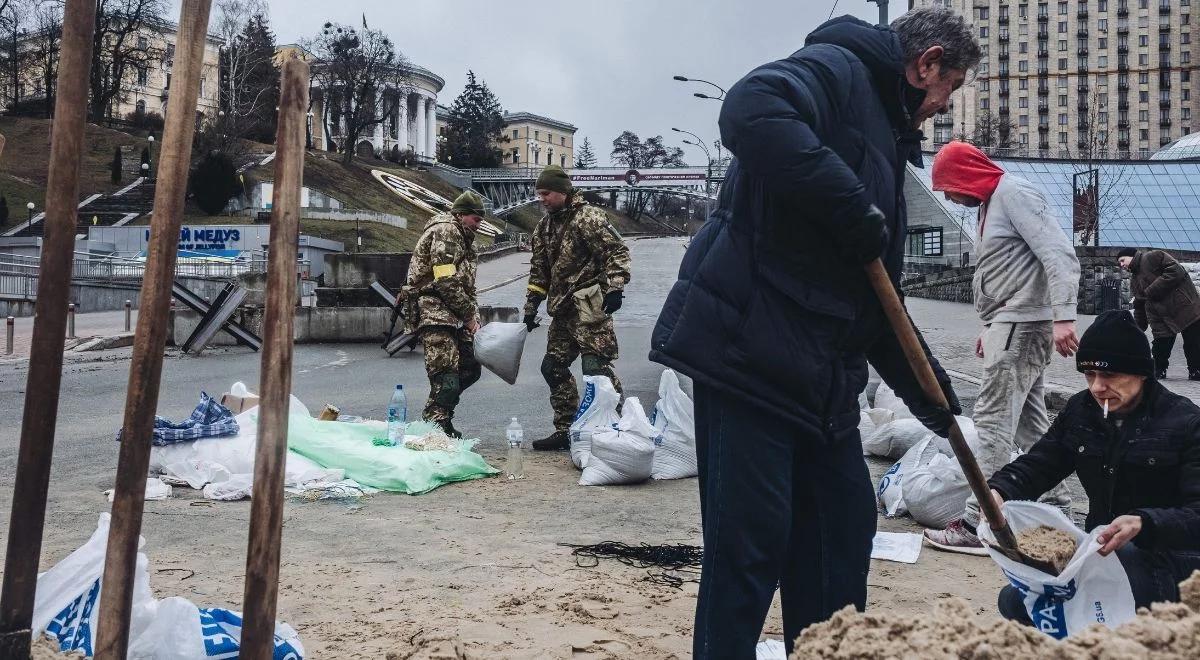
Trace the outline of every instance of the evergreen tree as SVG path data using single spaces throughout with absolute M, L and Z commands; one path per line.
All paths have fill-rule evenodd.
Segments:
M 222 86 L 221 108 L 231 119 L 231 128 L 237 136 L 259 142 L 274 143 L 276 128 L 276 115 L 274 111 L 279 99 L 279 75 L 274 63 L 276 40 L 265 16 L 260 13 L 252 16 L 232 42 L 221 52 L 220 63 Z
M 238 193 L 240 189 L 237 174 L 236 167 L 228 155 L 218 152 L 212 152 L 203 157 L 194 170 L 190 179 L 192 193 L 197 204 L 207 215 L 217 215 L 223 211 L 229 199 Z
M 0 225 L 7 225 L 9 218 L 9 210 L 6 196 L 0 195 Z
M 444 154 L 451 164 L 460 168 L 481 168 L 500 167 L 503 155 L 498 143 L 505 141 L 503 111 L 499 101 L 483 81 L 478 81 L 473 71 L 468 71 L 468 83 L 451 108 L 447 126 Z
M 122 179 L 122 156 L 120 146 L 116 147 L 113 159 L 111 163 L 111 180 L 113 184 L 119 184 Z
M 578 169 L 591 169 L 596 167 L 597 163 L 597 159 L 594 153 L 589 139 L 585 137 L 576 155 L 575 167 Z

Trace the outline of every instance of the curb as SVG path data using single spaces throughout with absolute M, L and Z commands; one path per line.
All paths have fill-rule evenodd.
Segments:
M 1058 411 L 1064 408 L 1069 399 L 1077 392 L 1062 385 L 1046 381 L 1044 385 L 1044 395 L 1048 409 Z M 982 380 L 978 377 L 954 370 L 946 369 L 946 373 L 953 378 L 978 386 L 982 385 Z

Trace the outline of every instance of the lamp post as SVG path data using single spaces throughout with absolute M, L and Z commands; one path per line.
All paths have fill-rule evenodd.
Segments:
M 707 166 L 706 167 L 705 194 L 707 195 L 711 193 L 710 183 L 712 172 L 712 161 L 711 154 L 700 137 L 691 132 L 672 127 L 672 131 L 688 135 L 695 138 L 695 142 L 684 139 L 683 143 L 698 147 L 705 153 Z
M 533 170 L 535 165 L 539 164 L 538 160 L 538 156 L 541 150 L 541 146 L 534 140 L 530 139 L 527 144 L 532 162 L 529 169 Z
M 314 113 L 310 111 L 306 115 L 306 150 L 312 150 L 313 146 L 312 141 L 312 133 Z
M 879 9 L 879 21 L 878 25 L 883 26 L 889 25 L 888 14 L 888 10 L 889 0 L 868 0 L 868 2 L 873 2 L 877 4 Z
M 148 145 L 149 150 L 150 162 L 152 165 L 154 162 L 154 155 L 153 151 L 154 147 L 155 139 L 152 133 L 148 137 L 149 147 Z
M 726 90 L 718 85 L 714 83 L 705 80 L 685 77 L 686 76 L 676 75 L 672 79 L 682 82 L 697 82 L 709 85 L 719 91 L 719 95 L 715 97 L 710 95 L 698 92 L 692 94 L 698 98 L 719 101 L 723 101 L 726 94 Z
M 28 211 L 29 219 L 29 223 L 31 226 L 32 222 L 35 208 L 36 208 L 34 202 L 31 201 L 27 203 L 26 207 Z

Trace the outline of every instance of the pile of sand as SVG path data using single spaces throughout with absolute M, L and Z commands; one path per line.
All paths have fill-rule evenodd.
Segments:
M 886 613 L 858 613 L 851 607 L 843 608 L 828 621 L 808 627 L 796 642 L 792 659 L 858 659 L 919 658 L 933 660 L 1137 660 L 1150 657 L 1160 660 L 1193 660 L 1200 657 L 1200 570 L 1180 585 L 1184 602 L 1179 604 L 1156 604 L 1149 610 L 1141 609 L 1136 618 L 1112 631 L 1098 624 L 1060 643 L 1030 627 L 993 617 L 982 617 L 973 613 L 965 601 L 955 598 L 936 603 L 932 617 L 915 617 Z
M 31 653 L 31 660 L 50 660 L 75 659 L 82 659 L 86 657 L 82 652 L 76 651 L 65 653 L 59 650 L 58 646 L 47 638 L 43 636 L 39 636 L 32 642 Z
M 1060 574 L 1074 556 L 1077 549 L 1077 544 L 1074 538 L 1066 532 L 1044 525 L 1021 531 L 1016 536 L 1019 549 L 1031 558 L 1046 562 L 1055 567 L 1055 574 Z

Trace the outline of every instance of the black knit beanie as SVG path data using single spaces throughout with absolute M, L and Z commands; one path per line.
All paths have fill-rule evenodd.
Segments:
M 573 189 L 572 182 L 565 170 L 561 167 L 556 165 L 549 165 L 540 174 L 536 180 L 535 189 L 541 190 L 543 189 L 570 195 Z
M 1143 331 L 1138 328 L 1128 311 L 1107 311 L 1098 316 L 1082 337 L 1076 356 L 1077 368 L 1080 372 L 1091 370 L 1112 372 L 1153 377 L 1154 369 L 1150 346 Z
M 1118 258 L 1125 257 L 1132 257 L 1136 255 L 1138 249 L 1130 247 L 1127 247 L 1120 250 L 1117 255 Z

